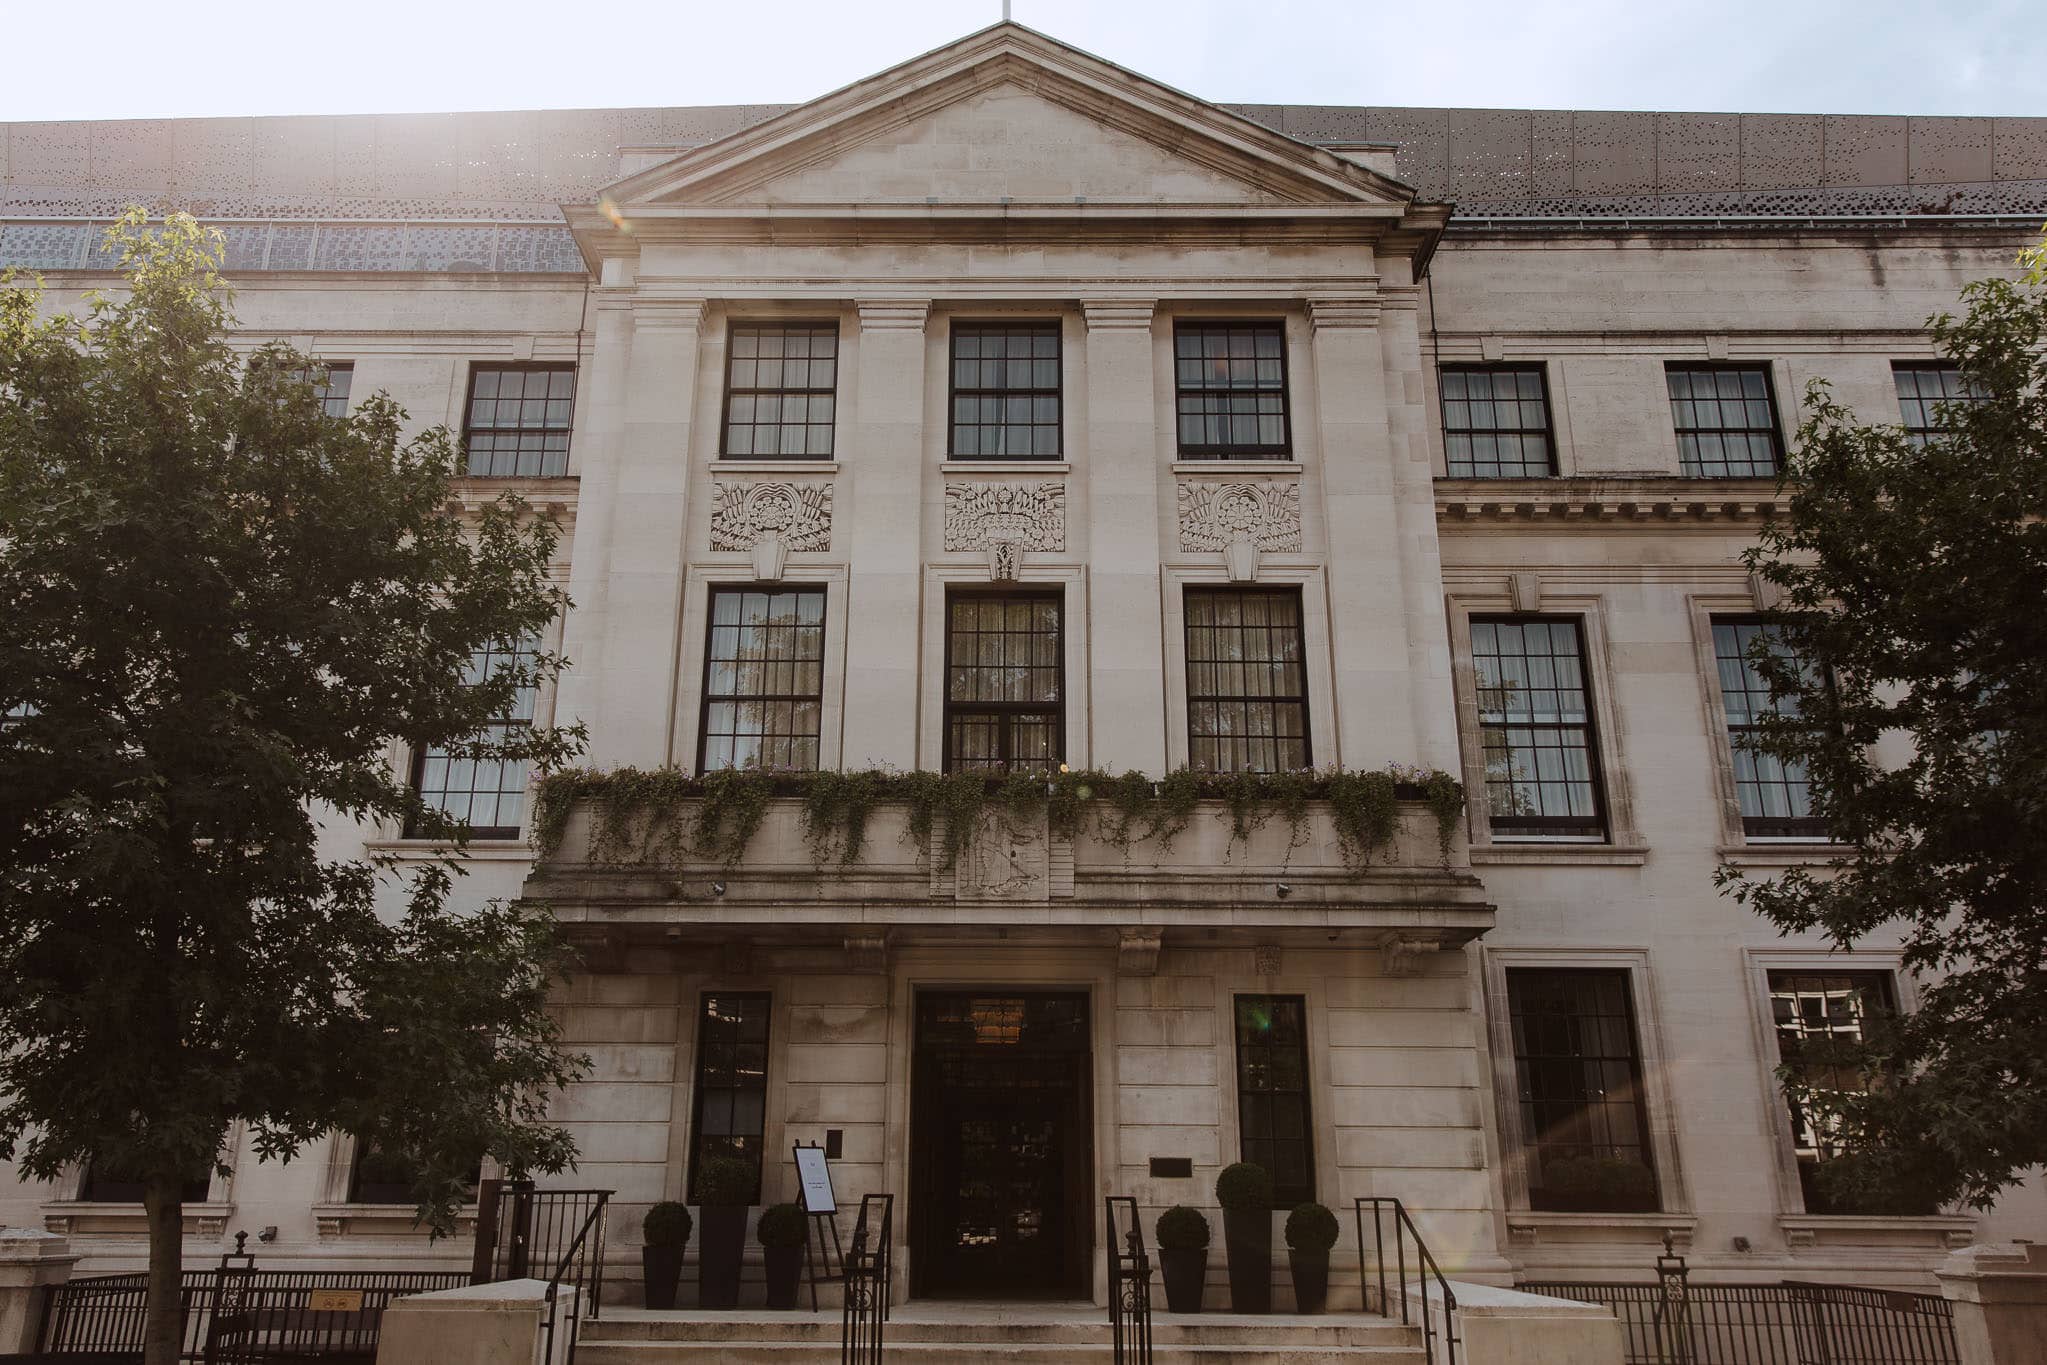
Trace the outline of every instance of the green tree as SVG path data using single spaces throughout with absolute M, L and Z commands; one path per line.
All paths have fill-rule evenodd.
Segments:
M 1806 665 L 1757 653 L 1780 713 L 1764 723 L 1757 747 L 1809 773 L 1815 813 L 1847 849 L 1825 866 L 1755 881 L 1723 868 L 1720 884 L 1785 931 L 1818 931 L 1845 948 L 1881 931 L 1902 934 L 1904 965 L 1923 980 L 1916 1011 L 1869 1020 L 1864 1040 L 1809 1047 L 1782 1079 L 1834 1153 L 1818 1167 L 1822 1189 L 1841 1206 L 1920 1208 L 1956 1201 L 1981 1208 L 2047 1157 L 2047 358 L 2047 294 L 2038 281 L 1987 280 L 1966 288 L 1966 314 L 1930 322 L 1938 353 L 1959 370 L 1971 396 L 1941 408 L 1942 434 L 1920 441 L 1896 425 L 1861 423 L 1816 384 L 1784 476 L 1789 508 L 1748 555 L 1750 567 L 1780 589 L 1783 641 Z
M 443 430 L 401 439 L 402 411 L 379 395 L 342 420 L 322 415 L 316 362 L 279 345 L 238 357 L 217 239 L 183 217 L 149 230 L 136 212 L 109 236 L 128 281 L 117 296 L 89 296 L 74 316 L 46 308 L 38 285 L 0 278 L 0 897 L 0 1151 L 37 1178 L 87 1160 L 144 1181 L 150 1248 L 148 1365 L 176 1361 L 183 1183 L 220 1162 L 224 1135 L 239 1120 L 259 1157 L 282 1160 L 334 1129 L 365 1133 L 418 1170 L 421 1214 L 443 1231 L 479 1152 L 517 1170 L 559 1171 L 574 1157 L 568 1135 L 544 1122 L 548 1095 L 580 1074 L 543 1007 L 562 962 L 550 919 L 501 904 L 458 915 L 446 906 L 467 828 L 422 804 L 389 760 L 393 739 L 546 766 L 571 755 L 580 737 L 542 728 L 490 734 L 484 722 L 561 665 L 553 654 L 520 655 L 469 687 L 464 669 L 494 642 L 535 636 L 567 607 L 549 575 L 557 528 L 510 496 L 466 528 L 447 508 L 457 452 Z M 356 820 L 395 822 L 447 842 L 449 856 L 423 865 L 323 857 L 322 826 Z

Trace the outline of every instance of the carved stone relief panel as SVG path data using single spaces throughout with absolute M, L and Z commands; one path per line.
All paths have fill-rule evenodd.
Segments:
M 781 579 L 788 552 L 830 549 L 833 485 L 829 483 L 800 483 L 787 481 L 719 482 L 716 486 L 711 525 L 711 549 L 715 551 L 750 551 L 756 576 L 767 582 Z
M 1266 479 L 1230 481 L 1187 479 L 1178 484 L 1179 541 L 1181 550 L 1223 552 L 1231 580 L 1255 579 L 1259 552 L 1298 552 L 1302 546 L 1299 484 L 1292 480 Z
M 945 496 L 944 548 L 948 551 L 990 550 L 991 562 L 1014 573 L 1015 556 L 1024 551 L 1064 551 L 1066 540 L 1066 496 L 1064 482 L 974 482 L 947 482 Z

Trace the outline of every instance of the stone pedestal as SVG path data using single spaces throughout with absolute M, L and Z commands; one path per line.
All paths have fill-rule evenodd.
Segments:
M 547 1341 L 542 1329 L 547 1313 L 546 1281 L 521 1279 L 415 1295 L 393 1301 L 382 1317 L 377 1365 L 560 1365 L 568 1359 L 569 1325 L 579 1308 L 578 1291 L 570 1286 L 559 1287 L 552 1344 Z
M 78 1257 L 69 1252 L 67 1237 L 19 1227 L 0 1227 L 0 1355 L 35 1352 L 41 1317 L 41 1301 L 47 1288 L 67 1282 Z
M 1952 1303 L 1958 1348 L 1963 1365 L 2047 1365 L 2047 1245 L 2032 1243 L 1976 1245 L 1953 1253 L 1937 1273 L 1945 1297 Z

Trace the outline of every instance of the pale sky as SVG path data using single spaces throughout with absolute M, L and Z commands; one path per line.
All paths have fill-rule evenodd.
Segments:
M 1211 101 L 1242 102 L 1789 112 L 2047 115 L 2047 32 L 2039 0 L 1576 0 L 1401 0 L 1013 0 L 1016 20 Z M 0 120 L 778 103 L 807 100 L 999 19 L 1002 0 L 290 0 L 96 0 L 92 3 L 0 0 Z

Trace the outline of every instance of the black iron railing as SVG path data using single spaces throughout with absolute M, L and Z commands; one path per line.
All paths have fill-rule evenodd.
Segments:
M 880 1365 L 883 1359 L 885 1330 L 891 1295 L 892 1227 L 892 1194 L 869 1194 L 862 1198 L 850 1243 L 843 1258 L 843 1284 L 841 1365 Z
M 1135 1197 L 1105 1197 L 1105 1215 L 1108 1247 L 1109 1307 L 1115 1365 L 1152 1365 L 1152 1332 L 1149 1283 L 1151 1268 Z
M 229 1256 L 217 1267 L 184 1271 L 182 1278 L 180 1360 L 225 1365 L 256 1357 L 316 1357 L 341 1363 L 374 1360 L 383 1313 L 395 1298 L 463 1286 L 470 1278 L 461 1270 L 386 1271 L 272 1270 L 258 1268 L 248 1256 Z M 135 1273 L 78 1278 L 50 1290 L 46 1299 L 39 1350 L 58 1356 L 140 1356 L 143 1346 L 148 1275 Z
M 575 1242 L 593 1212 L 605 1207 L 612 1190 L 540 1190 L 531 1181 L 490 1179 L 480 1182 L 472 1280 L 479 1284 L 515 1279 L 547 1277 Z
M 1611 1307 L 1622 1326 L 1626 1365 L 1959 1365 L 1950 1304 L 1939 1295 L 1797 1282 L 1770 1284 L 1675 1284 L 1667 1278 L 1657 1284 L 1535 1281 L 1517 1286 L 1530 1292 Z
M 571 1241 L 555 1263 L 547 1284 L 544 1323 L 545 1351 L 541 1359 L 551 1362 L 556 1360 L 555 1348 L 558 1329 L 567 1332 L 566 1353 L 559 1358 L 573 1365 L 580 1336 L 580 1323 L 585 1317 L 596 1318 L 600 1309 L 603 1273 L 603 1252 L 610 1191 L 597 1191 Z M 566 1316 L 561 1310 L 565 1298 L 568 1305 Z
M 1445 1365 L 1457 1365 L 1459 1345 L 1456 1298 L 1400 1199 L 1390 1197 L 1360 1197 L 1353 1201 L 1358 1240 L 1361 1285 L 1367 1309 L 1391 1317 L 1389 1292 L 1398 1298 L 1401 1323 L 1421 1327 L 1427 1365 L 1436 1365 L 1440 1346 Z M 1387 1232 L 1390 1224 L 1393 1246 L 1393 1278 L 1388 1282 Z M 1365 1222 L 1369 1205 L 1372 1237 L 1368 1245 Z M 1413 1283 L 1409 1278 L 1410 1252 L 1414 1271 Z M 1368 1246 L 1372 1253 L 1372 1265 L 1367 1267 Z

